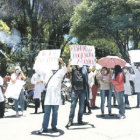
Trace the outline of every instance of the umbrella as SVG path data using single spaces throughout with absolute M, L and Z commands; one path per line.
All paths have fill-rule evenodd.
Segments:
M 98 60 L 98 64 L 99 64 L 104 67 L 110 68 L 114 68 L 116 64 L 117 65 L 124 66 L 126 65 L 126 61 L 122 59 L 117 56 L 107 56 L 105 57 L 104 57 Z

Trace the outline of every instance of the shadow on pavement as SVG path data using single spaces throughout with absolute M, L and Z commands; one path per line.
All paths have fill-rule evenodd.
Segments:
M 81 125 L 77 123 L 73 123 L 73 125 L 69 127 L 66 127 L 68 131 L 69 130 L 76 130 L 80 129 L 78 130 L 84 129 L 88 129 L 95 128 L 95 126 L 94 125 L 87 122 L 83 125 Z
M 31 134 L 32 135 L 44 136 L 55 137 L 59 137 L 63 135 L 64 135 L 64 131 L 60 129 L 58 129 L 58 132 L 55 132 L 50 129 L 48 129 L 48 132 L 40 134 L 38 132 L 40 131 L 36 130 L 38 131 L 32 131 Z
M 118 114 L 114 114 L 108 115 L 109 114 L 104 114 L 104 116 L 102 115 L 96 115 L 97 118 L 106 119 L 119 119 L 117 115 Z

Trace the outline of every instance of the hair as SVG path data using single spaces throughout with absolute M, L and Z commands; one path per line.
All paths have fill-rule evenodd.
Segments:
M 114 69 L 115 71 L 115 80 L 117 76 L 117 75 L 122 72 L 124 77 L 124 84 L 126 81 L 125 76 L 122 70 L 120 65 L 116 65 Z
M 122 72 L 121 66 L 120 65 L 116 65 L 114 69 L 115 73 L 115 79 L 119 73 Z
M 101 72 L 102 74 L 102 70 L 105 69 L 107 72 L 108 75 L 108 68 L 106 67 L 102 67 Z

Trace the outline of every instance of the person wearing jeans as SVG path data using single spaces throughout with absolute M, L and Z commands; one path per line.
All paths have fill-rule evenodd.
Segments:
M 125 117 L 125 112 L 124 97 L 124 84 L 125 80 L 124 75 L 120 66 L 121 65 L 116 65 L 114 71 L 115 71 L 115 75 L 114 79 L 109 80 L 114 84 L 114 89 L 116 93 L 116 96 L 118 101 L 119 113 L 118 117 L 121 119 L 124 119 Z
M 107 95 L 107 100 L 108 104 L 107 102 L 108 106 L 108 114 L 111 115 L 111 98 L 112 94 L 110 90 L 110 77 L 108 73 L 108 69 L 105 67 L 103 67 L 101 73 L 101 75 L 98 75 L 99 82 L 100 84 L 100 89 L 101 103 L 101 111 L 103 118 L 104 116 L 104 110 L 105 98 Z
M 107 100 L 108 112 L 110 116 L 111 114 L 111 94 L 110 90 L 100 90 L 101 94 L 100 92 L 101 96 L 101 110 L 103 117 L 104 115 L 104 110 L 105 98 L 107 95 Z
M 52 121 L 51 126 L 53 129 L 56 128 L 57 124 L 57 120 L 58 114 L 59 105 L 45 105 L 44 108 L 45 114 L 44 115 L 42 127 L 43 127 L 44 131 L 47 131 L 48 126 L 50 117 L 51 109 L 53 113 L 52 116 Z
M 16 98 L 14 103 L 15 109 L 15 110 L 17 113 L 16 115 L 18 116 L 18 104 L 20 101 L 21 111 L 22 113 L 24 110 L 24 90 L 22 89 L 20 93 L 18 101 Z
M 83 90 L 84 91 L 76 91 L 78 92 L 74 91 L 72 92 L 71 99 L 71 108 L 69 117 L 69 121 L 72 122 L 73 122 L 73 120 L 75 113 L 75 109 L 79 98 L 79 107 L 78 118 L 78 122 L 81 122 L 82 120 L 83 113 L 84 109 L 84 105 L 86 94 L 87 93 Z
M 51 110 L 52 112 L 52 120 L 51 125 L 52 129 L 54 132 L 58 132 L 58 130 L 56 126 L 57 126 L 58 114 L 59 105 L 62 105 L 61 90 L 61 85 L 63 78 L 65 75 L 67 71 L 67 67 L 66 67 L 64 62 L 61 57 L 60 59 L 59 57 L 59 62 L 60 62 L 62 66 L 63 67 L 54 72 L 53 70 L 52 73 L 49 78 L 44 78 L 48 80 L 46 81 L 45 82 L 47 83 L 45 87 L 46 88 L 46 92 L 44 104 L 44 111 L 45 111 L 43 119 L 42 128 L 38 133 L 40 134 L 44 132 L 47 132 L 48 131 L 48 127 L 50 116 Z

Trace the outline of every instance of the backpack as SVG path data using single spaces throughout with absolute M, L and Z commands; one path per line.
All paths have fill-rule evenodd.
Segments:
M 79 69 L 74 69 L 76 70 L 72 70 L 72 89 L 76 91 L 83 90 L 84 90 L 84 81 L 82 73 L 82 69 L 77 70 Z

